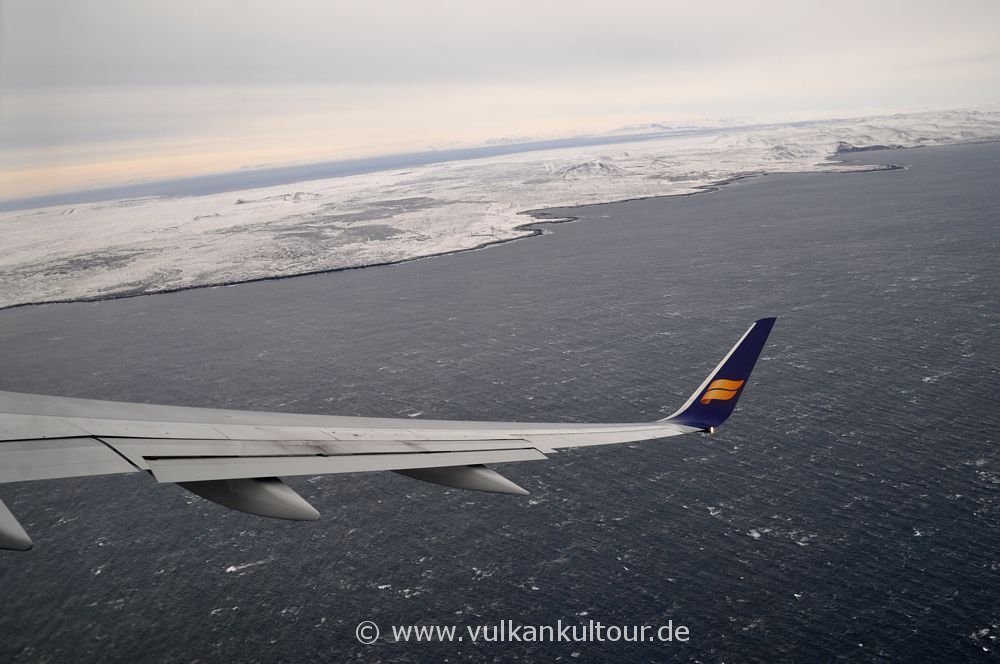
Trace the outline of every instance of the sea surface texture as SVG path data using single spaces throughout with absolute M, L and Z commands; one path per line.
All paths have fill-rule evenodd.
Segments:
M 0 554 L 0 661 L 590 661 L 964 661 L 995 658 L 1000 648 L 1000 306 L 1000 186 L 1000 143 L 864 153 L 858 162 L 906 166 L 895 171 L 757 177 L 699 195 L 548 211 L 553 217 L 578 216 L 541 236 L 481 250 L 385 267 L 104 302 L 27 307 L 0 312 L 0 389 L 106 399 L 329 414 L 532 421 L 643 421 L 665 416 L 684 400 L 755 318 L 776 315 L 779 321 L 735 415 L 715 434 L 560 453 L 549 460 L 496 467 L 532 493 L 526 498 L 450 490 L 389 473 L 289 479 L 324 516 L 314 524 L 273 521 L 233 512 L 140 474 L 5 485 L 0 494 L 36 541 L 33 552 Z M 687 643 L 470 643 L 357 643 L 354 627 L 364 619 L 389 626 L 531 624 L 686 625 Z

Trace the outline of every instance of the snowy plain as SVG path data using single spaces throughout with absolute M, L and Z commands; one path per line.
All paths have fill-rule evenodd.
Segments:
M 532 235 L 526 211 L 655 196 L 690 194 L 731 179 L 769 173 L 838 172 L 872 169 L 836 161 L 837 153 L 874 146 L 918 147 L 1000 139 L 1000 110 L 991 108 L 712 129 L 668 135 L 661 132 L 643 141 L 537 151 L 207 195 L 141 198 L 0 212 L 0 308 L 32 303 L 103 299 L 394 262 L 469 249 Z

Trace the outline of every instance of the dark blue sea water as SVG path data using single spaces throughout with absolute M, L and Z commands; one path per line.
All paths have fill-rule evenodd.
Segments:
M 867 163 L 894 162 L 908 169 L 875 173 L 769 176 L 732 184 L 713 194 L 585 207 L 572 211 L 581 221 L 548 227 L 550 234 L 489 249 L 387 267 L 100 303 L 21 308 L 0 312 L 0 389 L 176 404 L 383 416 L 554 421 L 627 421 L 659 418 L 679 405 L 755 317 L 781 317 L 735 416 L 716 435 L 560 453 L 551 460 L 498 467 L 533 494 L 526 498 L 451 491 L 388 473 L 289 480 L 325 517 L 314 524 L 269 521 L 226 510 L 139 475 L 5 485 L 0 494 L 36 540 L 32 553 L 0 555 L 0 661 L 521 661 L 963 661 L 994 658 L 1000 647 L 1000 375 L 999 144 L 861 154 Z M 365 618 L 381 624 L 494 624 L 502 619 L 526 623 L 685 624 L 692 635 L 684 644 L 358 644 L 353 629 Z

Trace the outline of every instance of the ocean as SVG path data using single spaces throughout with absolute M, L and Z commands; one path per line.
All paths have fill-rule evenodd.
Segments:
M 389 473 L 295 478 L 288 481 L 324 515 L 318 523 L 288 523 L 232 512 L 140 474 L 4 485 L 0 495 L 36 541 L 33 552 L 0 554 L 0 661 L 498 661 L 962 661 L 995 658 L 1000 646 L 1000 374 L 999 143 L 860 153 L 851 160 L 906 168 L 870 173 L 760 176 L 726 185 L 716 192 L 546 211 L 578 222 L 543 225 L 544 235 L 485 249 L 384 267 L 103 302 L 29 307 L 0 311 L 0 389 L 71 396 L 201 406 L 355 415 L 530 421 L 644 421 L 666 416 L 680 405 L 756 317 L 780 317 L 735 415 L 716 434 L 558 453 L 549 460 L 496 467 L 532 494 L 525 498 L 450 490 Z M 365 619 L 389 633 L 392 625 L 585 625 L 685 625 L 687 642 L 400 643 L 359 644 L 354 628 Z

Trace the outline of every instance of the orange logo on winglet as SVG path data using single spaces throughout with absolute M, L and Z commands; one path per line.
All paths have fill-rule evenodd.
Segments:
M 737 395 L 739 388 L 743 385 L 745 381 L 719 379 L 712 382 L 702 396 L 700 400 L 701 404 L 706 405 L 715 400 L 729 400 L 733 398 Z

